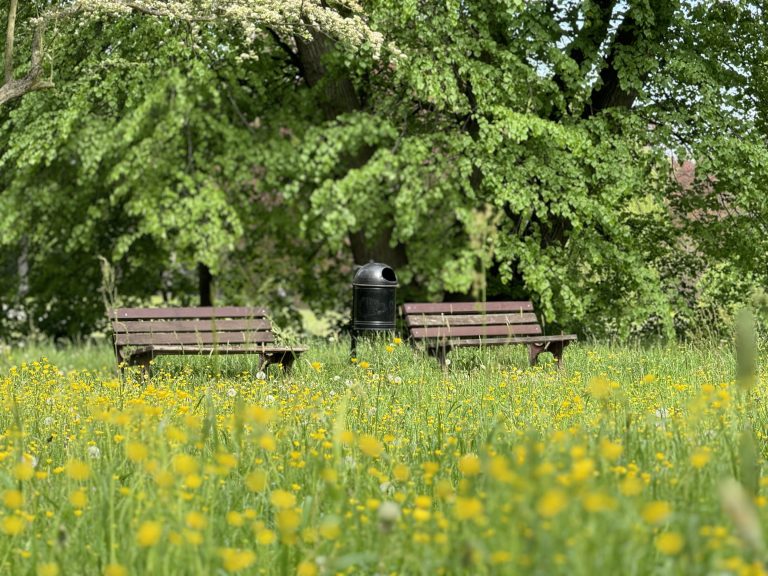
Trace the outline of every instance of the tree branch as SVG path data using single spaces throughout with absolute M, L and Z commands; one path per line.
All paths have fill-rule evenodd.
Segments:
M 42 66 L 43 48 L 43 39 L 46 21 L 40 19 L 35 28 L 32 44 L 31 59 L 31 68 L 24 78 L 15 81 L 13 75 L 12 52 L 12 40 L 6 44 L 5 61 L 5 81 L 0 87 L 0 106 L 10 101 L 18 98 L 30 92 L 54 87 L 54 83 L 42 77 L 44 71 Z M 12 15 L 15 21 L 15 7 L 18 0 L 12 0 Z M 9 32 L 13 34 L 13 28 L 10 24 L 11 14 L 9 14 Z M 9 52 L 9 43 L 11 48 Z
M 13 79 L 13 57 L 15 33 L 15 26 L 18 0 L 11 0 L 8 14 L 7 27 L 6 42 L 4 58 L 4 82 L 7 83 Z

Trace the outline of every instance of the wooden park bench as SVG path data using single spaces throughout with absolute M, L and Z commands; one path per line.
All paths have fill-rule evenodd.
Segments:
M 275 345 L 275 336 L 264 308 L 222 306 L 218 307 L 155 308 L 119 308 L 110 310 L 109 314 L 114 335 L 114 343 L 118 364 L 139 365 L 146 370 L 154 357 L 162 355 L 173 355 L 254 354 L 259 356 L 260 368 L 279 363 L 288 369 L 298 355 L 307 349 L 299 347 L 286 347 Z
M 577 339 L 577 335 L 567 334 L 545 336 L 530 301 L 507 301 L 500 302 L 420 303 L 410 303 L 402 305 L 401 312 L 409 332 L 412 343 L 424 345 L 431 356 L 436 356 L 441 365 L 445 367 L 447 354 L 452 348 L 520 344 L 527 344 L 530 364 L 534 365 L 542 352 L 547 351 L 551 352 L 560 368 L 564 348 L 571 342 Z

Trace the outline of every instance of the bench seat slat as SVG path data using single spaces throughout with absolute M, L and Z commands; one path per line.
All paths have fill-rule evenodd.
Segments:
M 533 304 L 529 301 L 507 301 L 505 302 L 466 302 L 444 303 L 408 303 L 403 305 L 403 310 L 406 315 L 417 314 L 448 314 L 465 313 L 474 314 L 486 312 L 533 312 Z
M 274 335 L 269 331 L 251 332 L 181 333 L 145 333 L 115 334 L 116 344 L 120 346 L 162 345 L 168 346 L 175 345 L 183 345 L 191 347 L 195 345 L 266 343 L 274 341 Z
M 432 348 L 441 346 L 454 347 L 483 346 L 513 344 L 546 344 L 552 342 L 568 342 L 577 340 L 577 336 L 573 334 L 563 334 L 565 335 L 545 336 L 513 337 L 511 338 L 481 338 L 449 339 L 442 341 L 424 341 L 427 346 Z
M 255 331 L 271 329 L 271 323 L 266 319 L 255 319 L 234 320 L 226 319 L 194 320 L 164 320 L 158 321 L 144 320 L 113 321 L 113 330 L 117 333 L 144 333 L 203 332 Z
M 197 354 L 201 355 L 210 354 L 273 354 L 294 353 L 299 354 L 309 350 L 305 347 L 279 347 L 267 345 L 263 346 L 243 345 L 231 344 L 217 347 L 209 346 L 196 346 L 190 347 L 168 346 L 148 346 L 139 348 L 134 352 L 142 354 L 145 353 L 150 353 L 166 355 L 182 355 Z
M 258 318 L 266 316 L 266 309 L 258 307 L 245 307 L 223 306 L 221 307 L 189 307 L 167 308 L 119 308 L 110 310 L 109 316 L 111 320 L 149 320 L 177 319 L 244 318 Z
M 541 325 L 536 324 L 517 324 L 513 325 L 471 326 L 445 326 L 422 328 L 411 328 L 411 334 L 414 339 L 434 338 L 439 339 L 461 337 L 505 336 L 520 335 L 537 335 L 542 333 Z
M 509 313 L 505 314 L 484 314 L 472 315 L 456 314 L 452 315 L 440 314 L 431 315 L 421 314 L 411 314 L 406 317 L 406 321 L 409 327 L 437 326 L 467 326 L 476 325 L 481 326 L 486 325 L 529 324 L 533 324 L 538 322 L 536 315 L 532 313 Z

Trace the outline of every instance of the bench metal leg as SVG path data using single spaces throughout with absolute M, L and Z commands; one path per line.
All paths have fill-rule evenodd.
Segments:
M 562 368 L 562 364 L 563 352 L 566 344 L 564 342 L 553 341 L 555 342 L 550 342 L 548 349 L 553 355 L 555 359 L 558 369 Z
M 432 347 L 427 349 L 429 356 L 436 358 L 441 368 L 446 369 L 447 366 L 446 357 L 448 353 L 451 350 L 450 347 L 442 346 Z
M 129 365 L 136 365 L 140 367 L 142 375 L 148 378 L 151 376 L 151 370 L 150 363 L 153 358 L 153 354 L 150 352 L 145 352 L 132 355 L 129 360 Z
M 551 352 L 554 357 L 558 369 L 562 368 L 563 362 L 563 352 L 565 348 L 570 342 L 568 341 L 553 341 L 546 343 L 538 343 L 528 344 L 529 360 L 531 367 L 537 364 L 539 355 L 545 351 Z
M 260 369 L 264 369 L 271 364 L 282 364 L 284 372 L 289 373 L 296 358 L 296 353 L 289 351 L 285 351 L 283 352 L 266 353 L 259 356 L 260 360 Z
M 528 350 L 529 362 L 530 366 L 535 366 L 538 362 L 538 357 L 546 348 L 545 344 L 531 343 L 533 344 L 528 344 Z

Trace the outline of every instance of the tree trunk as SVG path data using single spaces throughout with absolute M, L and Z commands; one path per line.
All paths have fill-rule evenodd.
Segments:
M 334 120 L 340 115 L 360 110 L 363 106 L 352 82 L 348 75 L 329 72 L 323 60 L 334 48 L 333 40 L 315 32 L 311 41 L 306 41 L 297 37 L 296 42 L 298 48 L 297 63 L 308 86 L 321 88 L 320 107 L 326 120 Z M 393 232 L 392 226 L 387 226 L 373 238 L 367 238 L 364 230 L 353 231 L 348 235 L 355 264 L 361 265 L 373 260 L 386 263 L 396 269 L 408 264 L 405 246 L 398 244 L 392 248 L 390 244 Z M 370 147 L 364 147 L 357 153 L 346 158 L 342 168 L 344 172 L 364 166 L 376 150 Z

